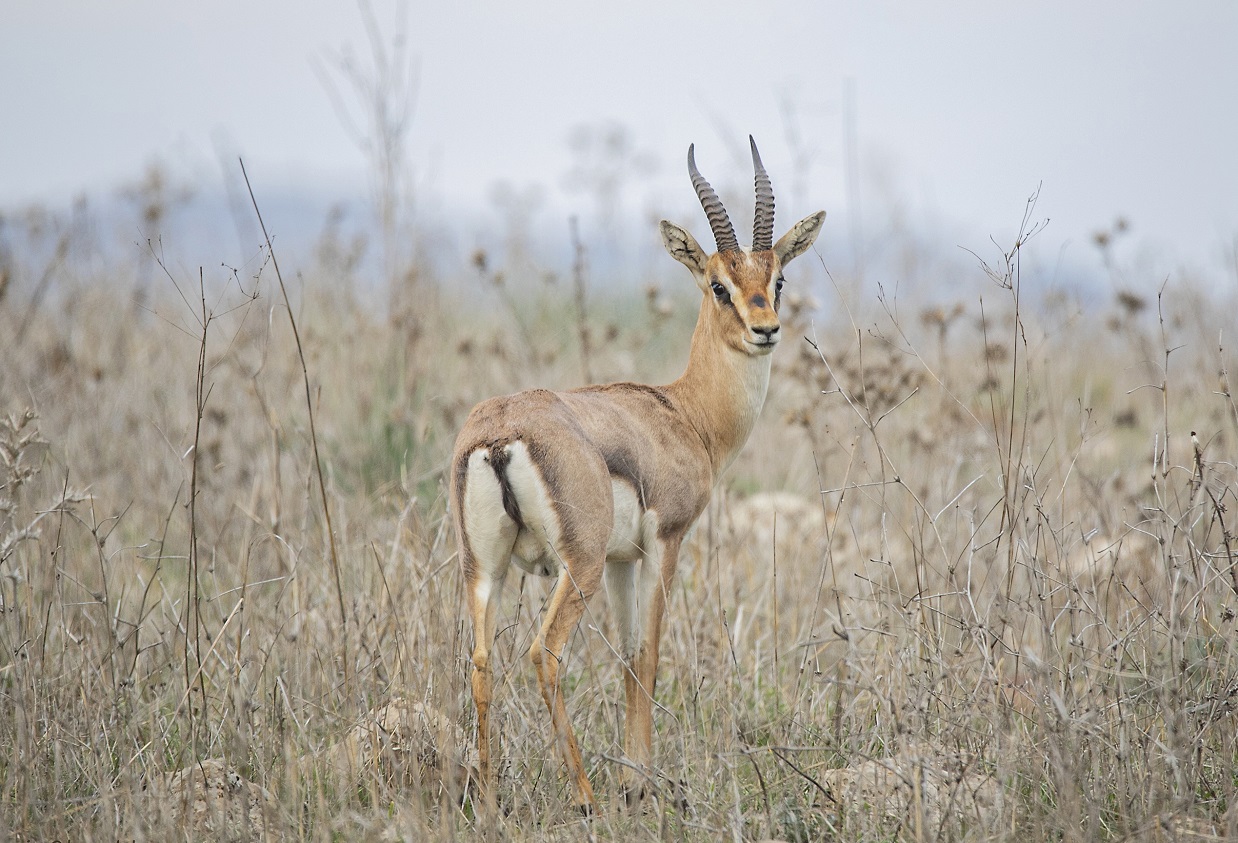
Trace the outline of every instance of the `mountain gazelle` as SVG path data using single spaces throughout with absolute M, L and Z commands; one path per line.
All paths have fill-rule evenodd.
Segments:
M 477 712 L 481 788 L 493 795 L 496 742 L 490 731 L 492 680 L 490 657 L 504 582 L 512 562 L 528 573 L 558 577 L 530 654 L 552 723 L 555 742 L 567 768 L 576 804 L 587 811 L 597 806 L 560 690 L 559 674 L 566 642 L 604 576 L 619 640 L 613 643 L 625 659 L 625 753 L 624 784 L 630 801 L 642 792 L 637 772 L 651 763 L 652 708 L 663 614 L 684 537 L 706 507 L 713 487 L 746 441 L 766 398 L 772 352 L 780 340 L 779 307 L 786 264 L 812 246 L 826 213 L 811 214 L 773 242 L 774 200 L 770 179 L 750 138 L 757 193 L 752 248 L 741 248 L 721 200 L 696 168 L 692 145 L 687 152 L 690 177 L 712 229 L 718 252 L 709 256 L 685 229 L 664 220 L 659 225 L 666 250 L 690 270 L 703 295 L 685 372 L 670 385 L 614 383 L 556 392 L 534 389 L 483 401 L 472 410 L 456 441 L 452 462 L 450 498 L 474 635 L 472 690 Z

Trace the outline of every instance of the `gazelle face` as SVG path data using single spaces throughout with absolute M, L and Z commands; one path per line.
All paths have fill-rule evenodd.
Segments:
M 781 266 L 773 252 L 729 251 L 713 255 L 706 262 L 704 277 L 705 295 L 712 299 L 718 323 L 727 342 L 732 348 L 753 355 L 770 354 L 781 338 L 780 322 L 777 315 L 783 284 Z
M 731 348 L 755 356 L 769 355 L 780 339 L 780 323 L 777 315 L 783 284 L 782 268 L 810 247 L 819 233 L 826 214 L 821 211 L 799 220 L 778 242 L 773 242 L 774 198 L 771 184 L 751 135 L 750 142 L 755 173 L 756 201 L 752 249 L 740 247 L 726 211 L 717 195 L 696 167 L 693 146 L 688 149 L 688 169 L 695 190 L 709 221 L 719 251 L 709 256 L 686 230 L 665 220 L 659 224 L 664 244 L 671 256 L 689 268 L 705 296 L 712 299 L 713 309 L 702 308 L 702 319 L 709 315 L 722 340 Z

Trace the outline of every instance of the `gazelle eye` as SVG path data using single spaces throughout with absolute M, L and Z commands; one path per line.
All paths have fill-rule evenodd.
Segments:
M 784 279 L 780 277 L 777 280 L 775 286 L 775 291 L 776 295 L 781 293 L 784 285 Z
M 730 296 L 725 287 L 719 281 L 713 281 L 711 284 L 711 289 L 717 299 L 725 304 L 730 301 Z

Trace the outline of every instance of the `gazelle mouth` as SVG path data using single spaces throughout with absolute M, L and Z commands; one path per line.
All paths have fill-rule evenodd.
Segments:
M 763 354 L 771 352 L 775 346 L 779 343 L 780 335 L 775 335 L 766 339 L 755 341 L 745 338 L 745 343 L 749 348 L 750 352 L 758 354 Z

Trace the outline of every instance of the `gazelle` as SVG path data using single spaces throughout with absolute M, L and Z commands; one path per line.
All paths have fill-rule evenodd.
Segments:
M 748 438 L 766 397 L 773 351 L 780 339 L 779 308 L 785 265 L 812 245 L 826 216 L 822 210 L 803 219 L 773 243 L 774 199 L 770 180 L 750 136 L 757 192 L 752 249 L 741 248 L 722 202 L 696 167 L 692 145 L 688 151 L 689 175 L 712 229 L 718 252 L 709 256 L 686 230 L 665 220 L 659 225 L 666 250 L 690 270 L 703 294 L 686 370 L 669 386 L 617 382 L 559 392 L 536 389 L 487 400 L 474 407 L 457 439 L 452 460 L 450 497 L 474 635 L 472 690 L 477 713 L 481 787 L 492 793 L 495 755 L 489 715 L 492 698 L 490 654 L 503 585 L 512 561 L 528 573 L 558 577 L 530 654 L 578 806 L 588 811 L 596 805 L 560 690 L 559 675 L 565 644 L 604 575 L 625 665 L 625 754 L 639 770 L 651 761 L 651 714 L 663 614 L 683 539 L 708 504 L 713 487 Z M 624 767 L 624 783 L 630 799 L 640 795 L 633 768 Z

